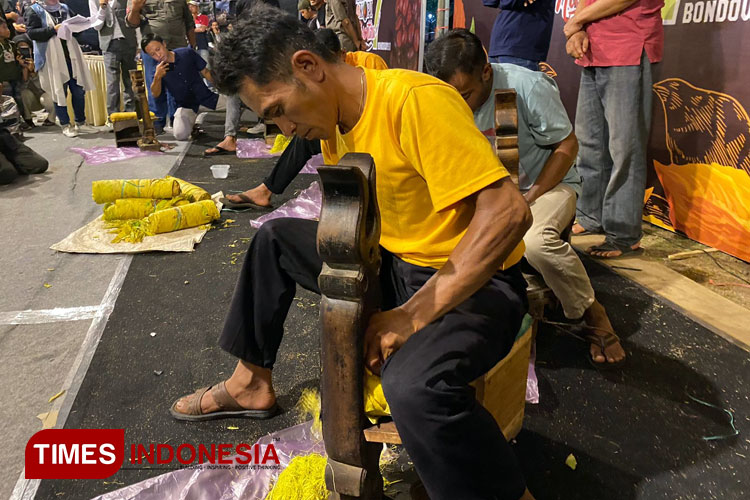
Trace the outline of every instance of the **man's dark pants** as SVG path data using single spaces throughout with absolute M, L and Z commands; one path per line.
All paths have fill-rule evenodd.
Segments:
M 514 455 L 492 416 L 476 400 L 469 383 L 486 372 L 509 352 L 526 309 L 525 282 L 515 266 L 508 270 L 496 273 L 486 285 L 458 307 L 413 335 L 398 351 L 386 360 L 381 373 L 383 388 L 401 437 L 432 500 L 517 499 L 524 493 L 525 484 Z M 316 250 L 317 222 L 297 219 L 277 219 L 264 224 L 254 237 L 244 263 L 220 340 L 221 347 L 240 359 L 269 369 L 273 367 L 282 337 L 285 318 L 295 295 L 296 284 L 319 294 L 317 280 L 322 264 Z M 381 278 L 384 310 L 403 304 L 435 273 L 436 269 L 414 266 L 384 251 Z
M 20 175 L 40 174 L 46 171 L 49 165 L 47 160 L 27 146 L 16 139 L 6 129 L 0 129 L 0 185 L 8 184 L 12 182 Z
M 308 160 L 317 154 L 321 154 L 321 149 L 320 140 L 307 140 L 294 135 L 272 170 L 263 182 L 270 191 L 275 194 L 282 194 L 284 191 L 304 167 Z

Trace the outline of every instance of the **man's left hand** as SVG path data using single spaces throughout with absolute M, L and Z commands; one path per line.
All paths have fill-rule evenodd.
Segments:
M 564 27 L 564 31 L 565 37 L 569 39 L 572 35 L 582 30 L 583 26 L 578 22 L 575 17 L 575 16 L 568 21 L 567 21 Z
M 365 347 L 365 363 L 372 373 L 379 375 L 385 360 L 401 348 L 411 335 L 417 331 L 410 315 L 400 307 L 391 310 L 372 314 L 365 335 L 364 343 Z

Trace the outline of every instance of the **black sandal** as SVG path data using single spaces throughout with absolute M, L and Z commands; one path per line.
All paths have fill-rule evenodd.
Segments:
M 635 254 L 642 253 L 643 249 L 640 246 L 634 250 L 631 246 L 625 245 L 621 245 L 608 241 L 602 242 L 602 244 L 590 247 L 586 250 L 586 254 L 594 258 L 603 259 L 613 259 L 625 256 L 629 254 Z M 621 254 L 617 256 L 609 257 L 597 255 L 593 255 L 592 252 L 615 252 L 620 250 Z
M 202 156 L 207 157 L 216 156 L 228 154 L 236 154 L 236 151 L 228 150 L 218 145 L 208 149 L 213 149 L 217 150 L 212 152 L 204 151 Z

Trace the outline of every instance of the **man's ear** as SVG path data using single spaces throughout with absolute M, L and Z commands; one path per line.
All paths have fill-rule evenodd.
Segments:
M 482 71 L 482 81 L 485 83 L 491 80 L 493 75 L 493 71 L 492 67 L 490 63 L 486 63 L 483 68 Z
M 322 61 L 319 56 L 308 50 L 299 50 L 292 55 L 291 61 L 293 73 L 298 74 L 298 76 L 314 81 L 319 82 L 324 79 L 324 73 L 322 65 Z

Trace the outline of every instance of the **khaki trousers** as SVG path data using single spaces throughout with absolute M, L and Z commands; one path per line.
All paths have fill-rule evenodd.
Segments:
M 524 238 L 526 249 L 525 256 L 527 260 L 542 276 L 546 283 L 560 301 L 566 317 L 570 319 L 579 319 L 595 300 L 594 292 L 584 267 L 571 245 L 561 237 L 561 233 L 566 229 L 575 215 L 576 205 L 576 192 L 570 187 L 561 183 L 534 201 L 530 206 L 534 221 Z

